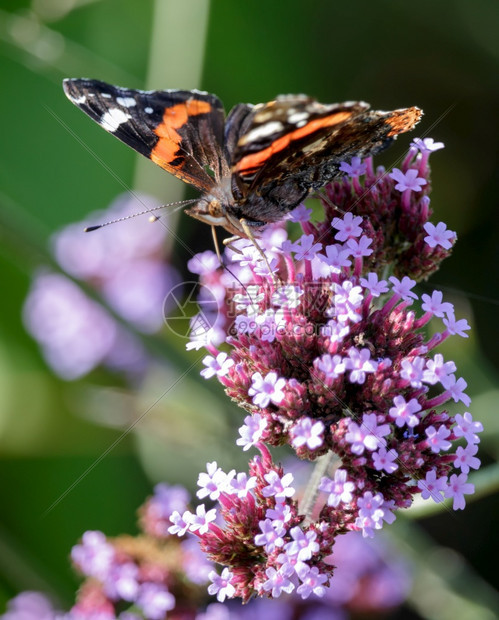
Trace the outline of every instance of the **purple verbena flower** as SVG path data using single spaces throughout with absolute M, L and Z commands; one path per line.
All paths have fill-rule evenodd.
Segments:
M 219 602 L 224 602 L 226 598 L 232 598 L 235 593 L 235 588 L 230 582 L 232 575 L 228 568 L 224 568 L 220 575 L 213 571 L 210 573 L 209 577 L 212 582 L 208 589 L 209 594 L 216 595 Z
M 311 451 L 323 444 L 323 440 L 322 435 L 324 431 L 324 424 L 320 421 L 315 422 L 309 418 L 302 418 L 294 427 L 292 431 L 292 444 L 296 449 L 306 444 Z
M 423 186 L 427 184 L 427 180 L 418 176 L 418 170 L 410 169 L 405 173 L 395 167 L 392 172 L 388 175 L 397 182 L 395 189 L 401 192 L 408 191 L 406 190 L 419 192 Z
M 445 249 L 450 249 L 457 235 L 453 231 L 447 230 L 445 223 L 439 222 L 436 226 L 429 222 L 427 222 L 424 227 L 425 230 L 428 234 L 424 240 L 431 248 L 434 248 L 439 245 Z
M 284 394 L 282 390 L 286 383 L 285 378 L 279 378 L 276 372 L 270 372 L 264 378 L 258 371 L 252 375 L 252 385 L 249 389 L 248 394 L 253 397 L 253 403 L 262 408 L 268 407 L 271 402 L 276 405 L 280 404 L 284 397 Z
M 259 414 L 256 414 L 252 416 L 248 416 L 244 419 L 245 425 L 239 428 L 239 432 L 241 436 L 236 442 L 237 445 L 243 446 L 244 451 L 248 450 L 251 446 L 255 445 L 262 437 L 263 432 L 267 426 L 267 420 Z

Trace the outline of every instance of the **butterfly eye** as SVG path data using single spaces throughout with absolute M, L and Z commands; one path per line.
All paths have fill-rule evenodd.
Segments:
M 208 210 L 211 216 L 216 217 L 220 217 L 223 215 L 223 211 L 222 206 L 219 200 L 215 199 L 212 199 L 208 205 Z

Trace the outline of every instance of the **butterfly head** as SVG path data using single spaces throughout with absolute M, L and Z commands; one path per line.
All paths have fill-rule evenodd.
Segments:
M 228 214 L 227 210 L 220 199 L 209 195 L 202 198 L 192 207 L 184 211 L 190 216 L 212 226 L 221 226 L 231 234 L 244 237 L 245 235 L 237 218 L 232 217 Z

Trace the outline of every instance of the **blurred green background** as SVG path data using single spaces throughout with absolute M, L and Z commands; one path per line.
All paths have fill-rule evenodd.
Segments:
M 463 513 L 417 514 L 393 527 L 393 534 L 417 566 L 415 591 L 400 618 L 492 618 L 497 598 L 497 508 L 498 398 L 498 245 L 499 4 L 496 0 L 382 1 L 302 1 L 166 0 L 3 0 L 0 9 L 0 190 L 2 302 L 0 306 L 0 494 L 2 498 L 0 529 L 0 604 L 22 589 L 41 589 L 55 595 L 65 606 L 72 602 L 77 581 L 66 559 L 70 549 L 85 529 L 100 529 L 110 535 L 136 531 L 135 510 L 159 479 L 191 485 L 207 460 L 215 457 L 223 467 L 245 465 L 234 446 L 235 431 L 244 415 L 227 403 L 219 386 L 199 379 L 199 363 L 154 406 L 155 402 L 200 355 L 183 353 L 184 344 L 165 334 L 145 342 L 171 364 L 157 367 L 141 385 L 132 390 L 117 376 L 102 370 L 74 382 L 64 382 L 52 374 L 22 324 L 21 310 L 35 267 L 51 263 L 47 242 L 54 231 L 96 209 L 105 208 L 126 186 L 156 195 L 159 204 L 183 198 L 185 188 L 100 129 L 66 100 L 61 88 L 62 77 L 91 77 L 134 88 L 202 88 L 219 95 L 228 110 L 234 103 L 267 101 L 280 93 L 306 92 L 325 102 L 364 99 L 380 110 L 418 104 L 426 113 L 415 135 L 426 133 L 447 146 L 432 157 L 434 222 L 442 220 L 458 233 L 457 249 L 427 286 L 441 289 L 473 327 L 470 339 L 449 344 L 443 354 L 456 361 L 473 401 L 470 411 L 487 426 L 480 453 L 484 470 L 476 482 L 479 492 Z M 196 251 L 212 248 L 210 231 L 180 214 L 179 235 Z M 411 138 L 404 136 L 378 160 L 389 166 L 406 150 Z M 171 241 L 172 262 L 184 274 L 189 253 Z M 132 433 L 112 447 L 126 425 L 152 406 L 151 410 Z M 74 482 L 74 488 L 49 510 Z

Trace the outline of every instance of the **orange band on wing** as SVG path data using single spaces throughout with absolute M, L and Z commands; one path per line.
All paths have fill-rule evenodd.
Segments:
M 210 113 L 212 108 L 209 102 L 194 99 L 166 108 L 163 117 L 162 122 L 155 128 L 154 133 L 160 138 L 151 152 L 150 159 L 159 165 L 163 167 L 176 159 L 179 148 L 182 141 L 182 137 L 176 130 L 187 124 L 190 117 L 202 114 L 206 114 Z
M 325 127 L 333 126 L 341 123 L 347 120 L 352 116 L 352 112 L 337 112 L 329 116 L 310 121 L 303 126 L 277 139 L 268 147 L 258 152 L 243 157 L 235 166 L 235 170 L 242 173 L 252 170 L 257 169 L 271 157 L 271 155 L 284 149 L 292 142 L 305 137 Z

